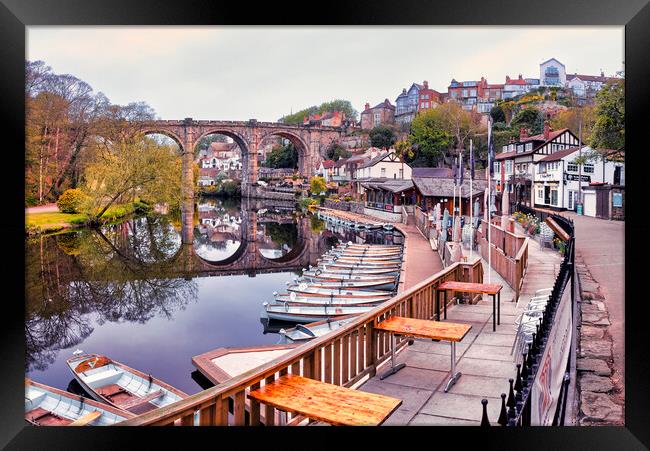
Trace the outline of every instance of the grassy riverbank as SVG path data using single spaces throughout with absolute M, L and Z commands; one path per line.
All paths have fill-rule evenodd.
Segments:
M 85 226 L 89 219 L 87 215 L 83 214 L 73 214 L 58 212 L 48 212 L 26 213 L 26 221 L 25 226 L 27 235 L 31 236 L 36 235 L 57 232 L 65 229 L 81 227 Z M 101 217 L 102 223 L 109 223 L 134 213 L 138 210 L 143 208 L 141 203 L 124 204 L 111 206 Z

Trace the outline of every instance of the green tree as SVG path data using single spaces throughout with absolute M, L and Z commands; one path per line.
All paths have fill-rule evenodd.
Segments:
M 526 107 L 517 113 L 513 118 L 510 125 L 515 129 L 523 127 L 530 131 L 531 134 L 538 134 L 542 132 L 543 126 L 543 117 L 541 112 L 537 108 L 531 107 Z
M 506 117 L 505 113 L 503 109 L 500 105 L 496 105 L 491 109 L 490 114 L 491 117 L 494 123 L 502 122 L 505 123 L 506 121 Z
M 606 83 L 596 95 L 596 103 L 595 110 L 596 118 L 591 137 L 591 145 L 596 148 L 619 149 L 625 145 L 625 104 L 624 79 L 618 79 Z
M 310 179 L 310 192 L 313 194 L 318 195 L 322 192 L 324 192 L 327 190 L 327 186 L 325 181 L 323 177 L 317 176 L 315 176 Z
M 296 168 L 298 161 L 298 154 L 297 150 L 293 144 L 290 143 L 285 146 L 284 145 L 278 146 L 274 146 L 268 155 L 266 161 L 266 166 L 273 168 Z
M 347 100 L 338 99 L 325 102 L 318 106 L 312 106 L 283 117 L 279 120 L 287 124 L 302 124 L 305 118 L 313 114 L 320 114 L 327 112 L 341 111 L 345 113 L 346 117 L 350 119 L 357 120 L 358 116 L 358 112 L 353 108 L 351 102 Z
M 328 159 L 336 161 L 340 158 L 349 158 L 352 153 L 338 143 L 333 143 L 328 147 L 326 155 Z
M 565 128 L 569 129 L 577 136 L 581 128 L 582 138 L 582 144 L 591 145 L 591 134 L 596 121 L 595 108 L 591 106 L 585 106 L 583 107 L 570 108 L 556 114 L 550 121 L 553 129 L 557 130 Z
M 418 114 L 413 120 L 411 124 L 411 130 L 408 139 L 409 143 L 415 148 L 415 152 L 413 164 L 417 166 L 436 166 L 444 157 L 446 153 L 453 144 L 453 136 L 445 128 L 440 113 L 435 108 Z
M 372 146 L 380 148 L 389 148 L 395 143 L 396 137 L 394 132 L 391 128 L 384 126 L 380 125 L 375 127 L 369 131 L 369 135 L 370 141 Z
M 85 182 L 83 188 L 89 199 L 84 209 L 91 219 L 97 221 L 115 202 L 131 202 L 137 197 L 152 203 L 168 203 L 172 205 L 180 205 L 181 187 L 181 158 L 166 146 L 161 146 L 151 140 L 141 138 L 130 142 L 118 142 L 97 156 L 95 160 L 86 167 L 84 175 Z

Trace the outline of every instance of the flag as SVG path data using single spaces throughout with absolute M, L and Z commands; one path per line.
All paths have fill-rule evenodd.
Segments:
M 490 116 L 488 119 L 488 157 L 490 162 L 489 167 L 490 176 L 494 176 L 494 160 L 495 156 L 494 151 L 494 145 L 492 135 L 492 120 Z
M 475 167 L 474 169 L 475 163 L 473 151 L 472 140 L 470 139 L 470 176 L 473 180 L 475 177 Z
M 460 179 L 459 184 L 462 185 L 464 178 L 464 168 L 462 156 L 462 151 L 459 156 L 459 172 L 460 170 L 459 179 Z

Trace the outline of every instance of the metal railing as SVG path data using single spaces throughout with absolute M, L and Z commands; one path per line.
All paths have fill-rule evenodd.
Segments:
M 575 275 L 575 242 L 573 221 L 564 217 L 536 210 L 522 209 L 521 212 L 533 214 L 543 220 L 547 217 L 551 216 L 570 237 L 567 243 L 566 251 L 548 301 L 536 327 L 536 332 L 532 332 L 532 341 L 522 355 L 522 364 L 517 363 L 515 377 L 509 379 L 509 386 L 508 395 L 501 393 L 501 410 L 497 423 L 502 426 L 531 426 L 532 390 L 540 368 L 541 361 L 547 347 L 560 302 L 570 281 L 571 322 L 572 334 L 576 335 L 576 308 Z M 571 345 L 563 381 L 557 396 L 558 401 L 552 424 L 553 426 L 564 425 L 566 412 L 568 388 L 571 378 L 571 372 L 572 362 L 575 358 L 575 347 Z M 481 426 L 490 426 L 487 411 L 488 399 L 482 399 L 483 410 Z

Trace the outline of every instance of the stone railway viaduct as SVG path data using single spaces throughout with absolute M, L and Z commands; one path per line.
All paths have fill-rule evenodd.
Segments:
M 188 201 L 193 198 L 192 167 L 195 146 L 202 138 L 212 134 L 221 134 L 229 137 L 240 146 L 242 154 L 242 195 L 250 198 L 253 194 L 252 186 L 258 181 L 257 151 L 260 145 L 266 138 L 277 136 L 287 139 L 294 145 L 298 152 L 298 168 L 300 173 L 308 176 L 312 175 L 322 159 L 328 146 L 340 138 L 345 129 L 337 127 L 307 126 L 268 122 L 259 122 L 254 119 L 246 121 L 195 120 L 191 118 L 180 120 L 157 120 L 141 122 L 138 129 L 141 133 L 148 134 L 160 133 L 173 139 L 180 147 L 182 154 L 183 188 L 183 198 Z

